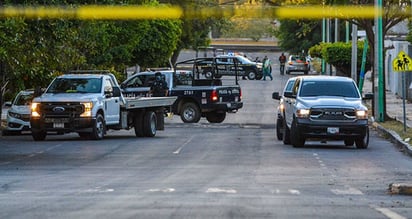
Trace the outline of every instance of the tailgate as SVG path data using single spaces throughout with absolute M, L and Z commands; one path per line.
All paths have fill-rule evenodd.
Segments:
M 216 88 L 216 92 L 218 97 L 218 102 L 240 102 L 241 100 L 241 88 L 238 86 L 222 86 Z

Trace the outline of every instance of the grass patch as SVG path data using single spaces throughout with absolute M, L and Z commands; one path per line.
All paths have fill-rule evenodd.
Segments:
M 395 131 L 403 140 L 408 139 L 406 138 L 412 139 L 412 128 L 406 127 L 406 132 L 404 131 L 404 127 L 403 123 L 400 122 L 395 120 L 388 120 L 390 121 L 380 122 L 379 124 L 386 129 Z

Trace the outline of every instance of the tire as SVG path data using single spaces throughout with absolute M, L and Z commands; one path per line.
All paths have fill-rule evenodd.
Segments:
M 283 120 L 284 132 L 283 138 L 283 142 L 286 146 L 287 145 L 291 144 L 290 137 L 290 129 L 287 127 L 286 122 L 287 121 Z
M 44 131 L 33 131 L 32 129 L 32 136 L 35 141 L 41 141 L 45 140 L 47 133 Z
M 134 129 L 136 137 L 142 137 L 144 136 L 143 127 L 143 114 L 139 112 L 135 112 L 134 117 Z
M 210 79 L 212 79 L 213 74 L 211 70 L 207 69 L 206 68 L 203 72 L 203 73 L 205 77 L 205 78 Z
M 144 136 L 149 137 L 153 137 L 156 135 L 157 125 L 157 119 L 156 114 L 152 111 L 147 111 L 145 114 L 143 124 L 143 128 Z
M 352 139 L 345 139 L 344 142 L 345 146 L 353 146 L 354 142 L 354 140 Z
M 255 80 L 256 78 L 256 73 L 253 71 L 249 72 L 248 72 L 247 76 L 248 80 Z
M 295 147 L 303 147 L 305 143 L 305 138 L 300 134 L 295 120 L 293 120 L 291 130 L 291 142 L 294 148 Z
M 96 119 L 92 129 L 92 131 L 90 134 L 91 139 L 95 140 L 99 140 L 103 139 L 105 132 L 105 125 L 104 118 L 102 114 L 98 113 L 96 117 Z
M 281 131 L 281 127 L 283 127 L 282 121 L 281 119 L 277 119 L 276 126 L 276 135 L 278 140 L 283 140 L 283 135 Z
M 211 123 L 221 123 L 225 120 L 226 114 L 226 112 L 217 112 L 213 111 L 215 112 L 210 112 L 206 114 L 206 119 Z
M 180 116 L 183 122 L 186 123 L 198 123 L 201 117 L 201 113 L 199 108 L 195 103 L 191 102 L 186 102 L 188 103 L 184 103 L 182 107 L 180 112 Z
M 361 149 L 366 149 L 368 147 L 369 139 L 369 130 L 370 129 L 366 128 L 366 134 L 363 136 L 357 139 L 355 139 L 356 148 Z

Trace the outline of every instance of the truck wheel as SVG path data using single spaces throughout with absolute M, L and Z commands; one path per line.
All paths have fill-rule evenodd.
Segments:
M 144 136 L 143 127 L 143 114 L 139 112 L 138 114 L 137 111 L 134 115 L 134 129 L 136 137 L 142 137 Z
M 293 120 L 291 130 L 291 142 L 294 148 L 295 147 L 303 147 L 305 143 L 305 138 L 300 134 L 295 120 Z
M 147 111 L 145 114 L 144 118 L 143 127 L 144 136 L 149 137 L 154 137 L 156 134 L 156 127 L 157 119 L 156 114 L 152 111 Z
M 206 119 L 211 123 L 220 123 L 224 121 L 226 116 L 226 112 L 220 112 L 212 111 L 214 112 L 210 112 L 206 114 Z
M 33 131 L 32 129 L 32 136 L 35 141 L 41 141 L 45 140 L 47 133 L 44 131 Z
M 253 71 L 249 72 L 248 72 L 247 76 L 249 80 L 255 80 L 256 78 L 256 73 Z
M 282 140 L 283 139 L 283 135 L 281 131 L 281 127 L 283 127 L 282 121 L 283 120 L 278 118 L 276 124 L 276 135 L 278 140 Z
M 199 107 L 194 103 L 193 102 L 189 102 L 184 104 L 183 105 L 180 114 L 181 118 L 184 123 L 195 123 L 199 122 L 201 116 Z
M 283 120 L 284 132 L 283 138 L 283 142 L 285 145 L 289 145 L 291 143 L 290 138 L 290 129 L 287 127 L 286 122 L 287 121 Z
M 103 139 L 105 131 L 105 125 L 103 115 L 99 113 L 96 117 L 95 124 L 93 125 L 92 132 L 90 134 L 91 139 L 95 140 L 99 140 Z
M 361 149 L 366 149 L 368 147 L 369 139 L 369 130 L 367 127 L 366 132 L 367 133 L 363 136 L 355 140 L 356 148 Z

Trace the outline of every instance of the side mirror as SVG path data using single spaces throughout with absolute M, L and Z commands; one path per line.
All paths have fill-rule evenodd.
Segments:
M 272 95 L 272 99 L 280 100 L 281 96 L 280 98 L 279 92 L 273 92 Z
M 368 100 L 373 99 L 374 95 L 373 93 L 367 93 L 367 95 L 366 93 L 362 99 L 364 100 Z
M 118 87 L 113 87 L 112 96 L 115 97 L 120 97 L 121 95 L 121 89 Z
M 11 101 L 7 101 L 7 103 L 6 101 L 4 105 L 7 107 L 11 107 L 12 106 L 12 102 Z

